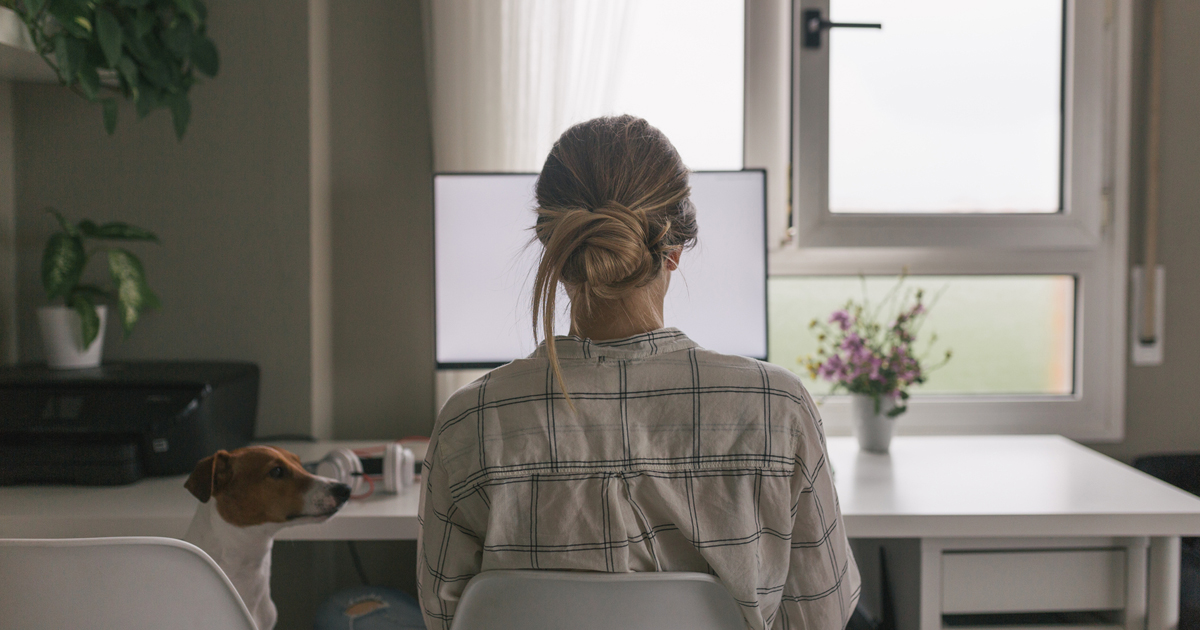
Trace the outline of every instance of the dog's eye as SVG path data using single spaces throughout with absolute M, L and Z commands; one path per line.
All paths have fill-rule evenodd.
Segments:
M 269 476 L 276 479 L 284 477 L 284 470 L 281 466 L 276 466 L 269 471 Z

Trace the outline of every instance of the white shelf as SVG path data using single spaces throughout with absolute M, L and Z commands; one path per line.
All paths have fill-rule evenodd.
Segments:
M 28 32 L 21 20 L 13 11 L 0 7 L 0 80 L 52 83 L 57 83 L 58 79 L 55 73 L 41 57 L 36 53 Z

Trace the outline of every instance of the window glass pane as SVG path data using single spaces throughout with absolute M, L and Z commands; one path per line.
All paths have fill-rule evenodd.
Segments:
M 737 170 L 743 168 L 744 0 L 637 0 L 629 3 L 622 57 L 616 77 L 612 113 L 628 113 L 642 117 L 662 130 L 677 148 L 686 165 L 693 170 Z
M 917 336 L 916 350 L 924 352 L 933 333 L 938 337 L 926 360 L 935 364 L 949 348 L 954 354 L 945 366 L 930 373 L 927 383 L 912 389 L 913 394 L 1024 394 L 1065 395 L 1073 392 L 1074 317 L 1075 285 L 1073 276 L 1040 276 L 922 276 L 906 278 L 901 290 L 923 288 L 929 313 Z M 814 394 L 827 393 L 831 385 L 825 381 L 813 382 L 799 360 L 816 352 L 818 342 L 808 324 L 815 318 L 826 322 L 833 311 L 843 308 L 849 298 L 861 302 L 865 293 L 869 305 L 878 305 L 897 283 L 896 277 L 844 277 L 776 276 L 768 280 L 769 326 L 769 361 L 798 373 Z M 894 319 L 895 309 L 884 308 L 881 316 Z
M 1058 0 L 831 0 L 831 19 L 836 22 L 880 22 L 883 30 L 844 28 L 830 30 L 829 197 L 830 211 L 846 213 L 954 212 L 1053 213 L 1060 209 L 1061 120 L 1063 3 Z

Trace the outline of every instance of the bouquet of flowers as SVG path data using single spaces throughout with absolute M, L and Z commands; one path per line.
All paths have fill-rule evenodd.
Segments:
M 853 394 L 873 396 L 876 415 L 880 413 L 885 398 L 896 403 L 886 414 L 893 418 L 907 411 L 908 387 L 925 382 L 928 373 L 943 366 L 952 356 L 949 349 L 938 363 L 929 366 L 927 357 L 938 337 L 933 333 L 923 353 L 915 352 L 916 339 L 929 308 L 924 302 L 924 291 L 920 289 L 901 291 L 904 276 L 877 307 L 872 309 L 865 297 L 860 304 L 850 299 L 842 309 L 833 312 L 825 322 L 811 320 L 809 327 L 819 340 L 816 355 L 800 359 L 813 379 L 820 378 L 834 383 L 832 392 L 841 389 Z

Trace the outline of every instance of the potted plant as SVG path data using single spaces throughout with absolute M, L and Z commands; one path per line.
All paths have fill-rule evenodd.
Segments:
M 197 81 L 195 71 L 213 78 L 219 70 L 219 57 L 214 43 L 207 35 L 207 9 L 201 0 L 0 0 L 0 11 L 11 10 L 17 14 L 28 30 L 33 47 L 56 73 L 61 83 L 85 99 L 101 105 L 105 129 L 112 135 L 117 125 L 118 109 L 117 96 L 133 101 L 140 119 L 159 108 L 170 109 L 177 137 L 182 139 L 188 125 L 191 109 L 188 92 Z
M 825 322 L 812 320 L 809 326 L 817 336 L 818 344 L 816 355 L 800 359 L 813 379 L 819 378 L 833 382 L 832 393 L 842 389 L 851 394 L 851 407 L 860 448 L 872 452 L 887 453 L 897 418 L 907 410 L 910 386 L 924 383 L 930 372 L 945 365 L 953 355 L 948 349 L 939 363 L 929 366 L 926 358 L 937 339 L 936 334 L 931 335 L 925 353 L 919 354 L 915 351 L 916 337 L 928 312 L 922 289 L 908 290 L 901 294 L 904 276 L 877 307 L 872 309 L 865 298 L 860 303 L 850 299 L 842 309 L 833 312 Z
M 87 250 L 87 241 L 158 241 L 156 235 L 144 229 L 121 222 L 112 222 L 99 225 L 86 219 L 73 226 L 55 209 L 46 209 L 56 219 L 60 227 L 48 240 L 43 252 L 42 265 L 43 286 L 50 301 L 62 300 L 63 304 L 43 307 L 37 311 L 44 340 L 48 364 L 53 368 L 78 368 L 95 367 L 100 364 L 107 307 L 96 302 L 114 299 L 126 337 L 130 334 L 142 311 L 160 306 L 159 299 L 148 286 L 140 259 L 126 249 L 104 245 Z M 102 252 L 106 255 L 112 288 L 82 282 L 85 266 L 92 256 Z

